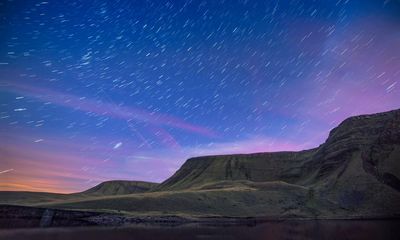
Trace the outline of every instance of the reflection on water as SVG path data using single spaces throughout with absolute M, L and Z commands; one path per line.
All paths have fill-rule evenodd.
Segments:
M 173 239 L 246 239 L 283 239 L 287 240 L 308 239 L 381 239 L 400 239 L 400 220 L 324 220 L 322 221 L 292 221 L 272 222 L 264 223 L 253 226 L 227 226 L 221 227 L 188 225 L 171 227 L 139 226 L 120 227 L 116 228 L 106 227 L 102 228 L 96 227 L 60 228 L 44 228 L 28 229 L 0 230 L 0 239 L 21 240 L 19 239 L 42 240 L 51 239 L 64 240 L 71 239 L 75 240 L 92 239 L 101 240 L 105 239 L 122 240 L 141 239 L 139 240 L 154 239 L 160 240 Z

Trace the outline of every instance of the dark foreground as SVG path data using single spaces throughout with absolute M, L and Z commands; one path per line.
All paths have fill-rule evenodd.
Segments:
M 98 239 L 128 240 L 137 239 L 141 240 L 152 239 L 235 239 L 293 239 L 382 239 L 400 239 L 400 219 L 372 220 L 289 220 L 279 220 L 247 218 L 193 218 L 186 218 L 174 216 L 132 217 L 95 212 L 73 211 L 68 210 L 0 205 L 0 239 L 15 240 L 35 239 L 42 240 L 52 239 L 63 240 L 71 239 L 75 240 Z
M 105 239 L 122 240 L 141 239 L 139 240 L 154 239 L 160 240 L 169 239 L 173 240 L 182 239 L 262 239 L 336 239 L 400 239 L 400 220 L 307 220 L 297 221 L 291 220 L 287 221 L 266 222 L 254 225 L 211 226 L 195 224 L 189 224 L 177 226 L 159 226 L 142 224 L 120 227 L 93 227 L 47 228 L 7 229 L 0 229 L 0 239 L 19 240 L 43 240 L 50 239 L 65 240 L 69 239 L 80 240 L 94 239 L 99 240 Z

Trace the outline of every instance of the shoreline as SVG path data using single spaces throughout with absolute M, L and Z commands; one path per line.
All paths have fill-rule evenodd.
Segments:
M 256 216 L 241 217 L 223 216 L 193 216 L 163 215 L 148 215 L 132 216 L 102 212 L 78 210 L 58 209 L 25 206 L 13 205 L 0 205 L 0 229 L 35 228 L 60 227 L 67 227 L 104 226 L 102 227 L 113 226 L 145 225 L 152 226 L 181 226 L 191 224 L 196 224 L 204 226 L 224 226 L 247 225 L 255 225 L 267 222 L 298 221 L 319 221 L 328 220 L 332 221 L 339 220 L 343 221 L 348 220 L 400 220 L 400 216 L 369 216 L 331 217 L 323 217 L 313 218 L 297 216 L 275 216 L 264 217 Z

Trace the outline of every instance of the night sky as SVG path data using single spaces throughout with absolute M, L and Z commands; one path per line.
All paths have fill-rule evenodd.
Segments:
M 68 192 L 81 191 L 105 180 L 122 179 L 161 182 L 176 171 L 188 157 L 201 155 L 308 149 L 317 146 L 325 140 L 330 130 L 347 117 L 354 115 L 378 112 L 400 108 L 400 1 L 391 0 L 258 1 L 254 0 L 164 1 L 159 0 L 145 1 L 27 1 L 0 1 L 0 190 L 18 190 Z

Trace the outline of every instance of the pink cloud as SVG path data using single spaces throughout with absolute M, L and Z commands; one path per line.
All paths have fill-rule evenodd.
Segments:
M 288 116 L 296 116 L 300 119 L 312 119 L 313 123 L 317 122 L 326 129 L 334 127 L 349 116 L 387 111 L 400 108 L 400 36 L 398 30 L 400 26 L 399 22 L 380 16 L 369 16 L 357 20 L 351 25 L 345 28 L 336 28 L 329 37 L 322 39 L 324 43 L 322 49 L 317 49 L 319 54 L 323 53 L 319 63 L 297 86 L 291 85 L 291 89 L 286 89 L 282 95 L 294 101 L 301 98 L 301 103 L 294 112 L 292 108 L 285 110 Z M 303 50 L 305 45 L 313 47 L 313 42 L 304 41 L 301 46 Z
M 105 149 L 100 150 L 95 147 L 104 146 L 107 139 L 97 139 L 97 143 L 90 152 L 86 149 L 82 154 L 79 150 L 82 146 L 70 143 L 64 139 L 49 136 L 39 143 L 32 142 L 33 137 L 28 135 L 18 136 L 9 136 L 9 140 L 0 146 L 1 161 L 3 169 L 14 169 L 14 171 L 0 175 L 1 181 L 0 190 L 14 190 L 45 191 L 66 193 L 82 191 L 103 181 L 119 179 L 131 180 L 154 181 L 160 182 L 171 176 L 184 162 L 187 158 L 196 156 L 260 152 L 301 150 L 313 146 L 311 141 L 298 144 L 290 141 L 278 140 L 263 136 L 255 136 L 244 140 L 228 142 L 221 142 L 191 147 L 156 149 L 149 151 L 126 151 L 121 153 L 113 152 L 112 160 L 104 161 L 106 157 L 96 154 L 99 150 L 102 154 Z M 52 141 L 45 140 L 52 139 Z
M 232 154 L 264 152 L 291 151 L 298 151 L 313 147 L 314 147 L 314 143 L 310 142 L 304 142 L 300 144 L 294 142 L 272 138 L 264 136 L 255 136 L 247 139 L 229 142 L 223 142 L 215 143 L 193 147 L 186 148 L 184 151 L 189 155 L 194 156 L 209 155 Z
M 134 120 L 136 121 L 149 123 L 158 126 L 167 126 L 210 137 L 215 137 L 216 133 L 209 129 L 204 127 L 195 125 L 170 115 L 147 111 L 142 109 L 131 107 L 126 107 L 111 103 L 89 99 L 59 92 L 48 89 L 25 85 L 10 83 L 3 83 L 2 86 L 5 89 L 16 93 L 34 98 L 44 102 L 48 102 L 76 110 L 94 113 L 100 115 L 106 115 L 118 119 L 129 121 Z

